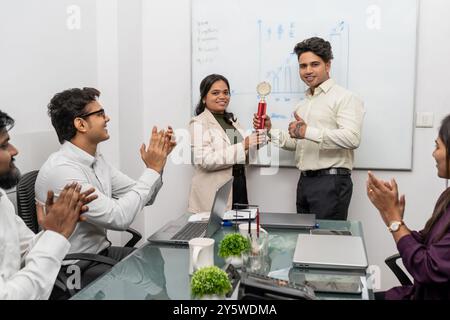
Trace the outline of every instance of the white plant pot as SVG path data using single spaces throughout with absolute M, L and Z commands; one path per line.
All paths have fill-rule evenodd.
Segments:
M 222 296 L 215 294 L 213 295 L 205 295 L 199 298 L 199 300 L 225 300 L 225 296 L 222 295 Z
M 242 257 L 241 255 L 237 256 L 231 256 L 226 258 L 225 261 L 230 264 L 232 264 L 235 268 L 239 268 L 242 267 L 243 262 Z

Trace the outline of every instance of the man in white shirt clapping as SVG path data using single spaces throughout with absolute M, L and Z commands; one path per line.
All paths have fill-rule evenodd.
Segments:
M 90 190 L 80 195 L 81 186 L 75 183 L 65 186 L 59 198 L 53 202 L 53 194 L 50 190 L 47 194 L 45 215 L 43 205 L 37 207 L 38 222 L 44 231 L 36 235 L 27 227 L 21 218 L 16 215 L 14 206 L 8 198 L 4 190 L 14 187 L 20 178 L 20 173 L 14 163 L 14 158 L 18 153 L 17 149 L 10 143 L 9 130 L 14 126 L 14 120 L 5 113 L 0 110 L 0 300 L 11 299 L 47 299 L 49 296 L 60 268 L 62 260 L 69 250 L 70 246 L 68 239 L 72 233 L 80 217 L 80 213 L 89 209 L 84 205 L 96 197 L 88 195 L 95 190 Z
M 110 120 L 98 99 L 100 92 L 95 88 L 67 89 L 55 95 L 48 104 L 48 112 L 61 144 L 60 150 L 52 154 L 40 169 L 35 186 L 37 201 L 43 201 L 46 190 L 52 189 L 57 195 L 68 181 L 77 181 L 84 190 L 94 187 L 98 198 L 90 204 L 90 210 L 84 216 L 86 221 L 79 223 L 70 239 L 71 245 L 70 253 L 92 253 L 104 255 L 119 261 L 129 254 L 134 248 L 113 247 L 107 238 L 107 230 L 126 230 L 144 206 L 152 204 L 162 185 L 162 172 L 169 154 L 175 146 L 172 129 L 158 131 L 154 126 L 148 149 L 143 143 L 140 149 L 141 157 L 146 167 L 139 179 L 133 180 L 109 164 L 98 150 L 98 145 L 109 138 L 107 125 Z M 83 270 L 82 287 L 111 268 L 106 265 L 81 265 Z

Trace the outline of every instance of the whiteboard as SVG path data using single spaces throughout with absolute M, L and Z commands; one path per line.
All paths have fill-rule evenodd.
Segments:
M 355 152 L 355 168 L 410 170 L 412 166 L 412 147 L 413 135 L 417 29 L 419 0 L 339 0 L 318 0 L 314 1 L 298 0 L 248 0 L 244 1 L 192 0 L 192 115 L 199 98 L 199 86 L 202 79 L 210 73 L 221 73 L 230 80 L 231 100 L 228 110 L 234 113 L 243 127 L 250 130 L 259 99 L 256 92 L 256 85 L 263 80 L 272 84 L 272 93 L 267 99 L 267 113 L 272 117 L 273 128 L 286 129 L 298 102 L 304 99 L 305 85 L 299 78 L 297 57 L 292 52 L 296 43 L 313 36 L 319 36 L 331 42 L 334 56 L 332 63 L 331 76 L 338 84 L 351 90 L 363 100 L 366 112 L 363 127 L 360 147 Z M 294 154 L 269 145 L 269 150 L 263 147 L 259 163 L 265 165 L 294 166 Z

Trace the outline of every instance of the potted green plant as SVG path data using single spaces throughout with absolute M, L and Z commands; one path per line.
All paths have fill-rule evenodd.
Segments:
M 233 288 L 226 272 L 216 266 L 210 266 L 201 268 L 194 272 L 191 281 L 191 293 L 194 298 L 207 299 L 224 299 L 225 295 Z
M 236 267 L 242 267 L 242 253 L 248 251 L 250 248 L 250 243 L 248 238 L 239 233 L 230 233 L 225 236 L 222 240 L 219 245 L 219 250 L 218 255 L 225 258 L 226 262 L 232 264 Z

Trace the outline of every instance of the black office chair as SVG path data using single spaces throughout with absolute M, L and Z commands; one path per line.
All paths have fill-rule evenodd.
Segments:
M 401 285 L 412 285 L 412 283 L 410 279 L 397 263 L 397 260 L 401 258 L 399 253 L 397 253 L 385 259 L 386 264 L 396 276 L 399 281 Z
M 16 186 L 16 190 L 18 213 L 25 223 L 34 233 L 38 233 L 40 229 L 37 219 L 35 200 L 35 183 L 39 170 L 34 170 L 23 175 Z M 87 253 L 73 253 L 65 256 L 64 260 L 81 260 L 105 264 L 112 266 L 114 266 L 118 261 L 102 255 Z M 73 289 L 68 288 L 63 284 L 67 283 L 67 276 L 60 272 L 56 281 L 55 286 L 59 289 L 71 296 L 77 292 Z M 125 245 L 125 247 L 133 247 L 143 236 L 136 230 L 130 228 L 125 231 L 131 233 L 132 237 Z
M 35 233 L 38 233 L 40 230 L 37 219 L 35 200 L 35 182 L 39 171 L 35 170 L 27 173 L 22 176 L 19 181 L 16 187 L 17 206 L 18 210 L 18 214 L 29 228 Z

